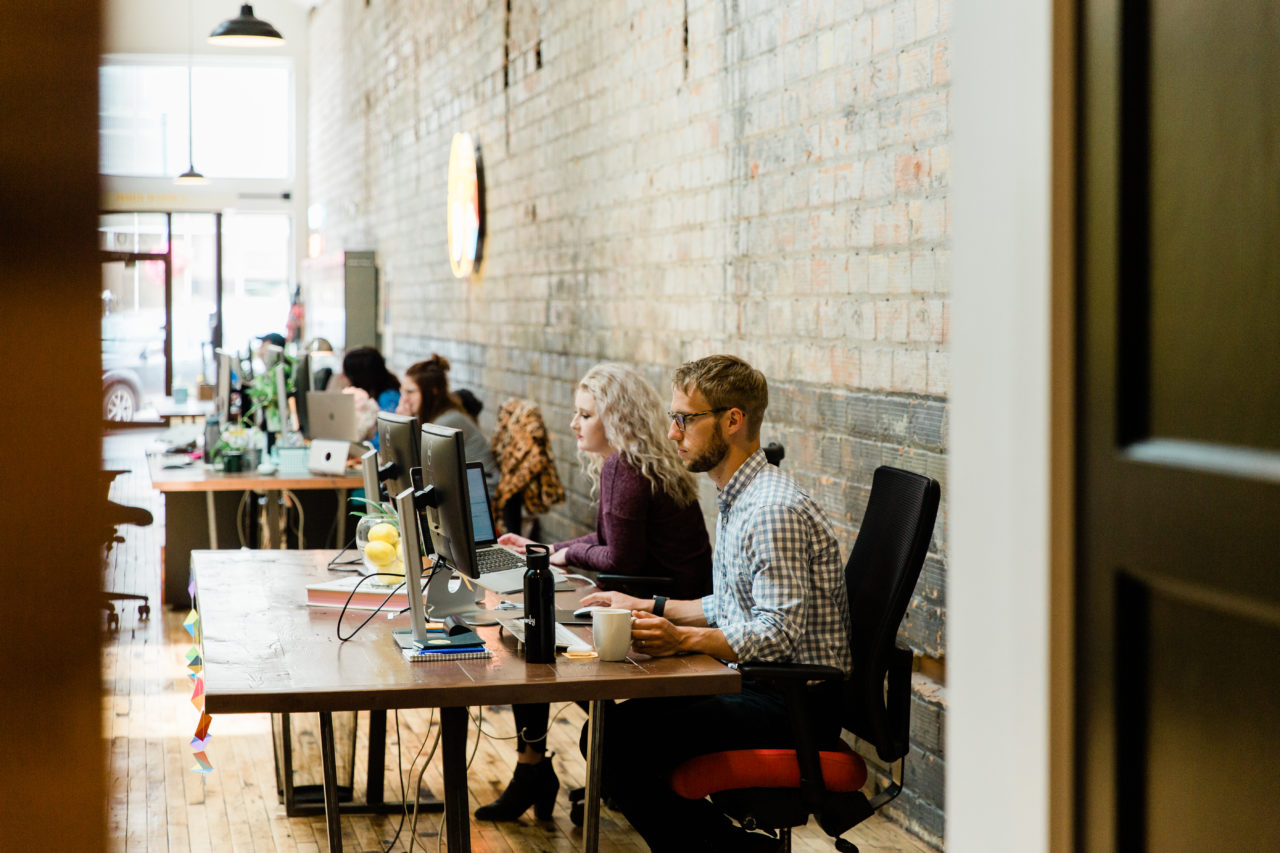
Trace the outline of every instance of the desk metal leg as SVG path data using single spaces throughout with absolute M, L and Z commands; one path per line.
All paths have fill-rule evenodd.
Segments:
M 469 805 L 466 770 L 466 745 L 468 716 L 466 707 L 441 708 L 443 777 L 445 792 L 446 847 L 452 853 L 468 853 L 470 848 Z
M 213 491 L 206 491 L 205 496 L 206 502 L 207 524 L 209 536 L 209 548 L 213 550 L 219 549 L 216 517 L 215 500 L 215 496 Z
M 589 702 L 587 776 L 585 789 L 584 844 L 583 850 L 587 853 L 596 853 L 599 841 L 599 822 L 603 742 L 602 743 L 604 708 L 603 700 L 593 700 Z
M 387 717 L 387 710 L 369 710 L 369 721 L 366 795 L 365 800 L 370 807 L 376 809 L 384 804 L 384 781 Z
M 336 543 L 335 547 L 342 548 L 345 544 L 346 521 L 348 510 L 348 489 L 342 488 L 337 490 L 338 502 L 336 524 Z
M 334 731 L 331 712 L 321 712 L 319 716 L 324 787 L 326 824 L 330 853 L 341 853 L 342 845 L 340 815 L 338 802 Z

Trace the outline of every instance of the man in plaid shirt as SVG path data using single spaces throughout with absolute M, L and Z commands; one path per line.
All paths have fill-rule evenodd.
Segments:
M 718 354 L 680 366 L 673 381 L 670 436 L 689 470 L 707 473 L 720 492 L 712 594 L 697 600 L 638 599 L 615 592 L 595 592 L 582 602 L 633 609 L 633 644 L 638 652 L 655 656 L 701 651 L 726 661 L 791 662 L 832 666 L 849 673 L 849 610 L 839 549 L 823 511 L 787 475 L 766 462 L 758 436 L 769 396 L 764 375 L 739 358 Z M 791 729 L 781 695 L 771 687 L 744 679 L 741 695 L 632 700 L 611 708 L 606 726 L 604 788 L 654 851 L 694 849 L 744 851 L 779 849 L 777 839 L 737 828 L 707 801 L 684 800 L 669 789 L 668 776 L 677 765 L 695 755 L 732 749 L 791 747 Z M 810 687 L 817 730 L 821 739 L 834 739 L 839 733 L 839 684 Z

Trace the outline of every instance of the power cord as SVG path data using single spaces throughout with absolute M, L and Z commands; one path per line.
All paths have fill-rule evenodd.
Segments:
M 400 577 L 402 576 L 389 573 L 372 573 L 360 578 L 350 592 L 346 601 L 342 607 L 336 625 L 336 633 L 339 640 L 345 642 L 353 638 L 375 617 L 379 614 L 394 595 L 404 588 L 405 584 L 403 580 L 390 591 L 379 605 L 347 636 L 342 635 L 342 621 L 355 594 L 363 583 L 371 578 L 378 577 Z
M 354 567 L 358 566 L 363 562 L 361 556 L 344 561 L 340 561 L 341 557 L 354 546 L 356 541 L 354 535 L 351 540 L 331 559 L 327 565 L 328 570 L 341 571 L 356 571 Z

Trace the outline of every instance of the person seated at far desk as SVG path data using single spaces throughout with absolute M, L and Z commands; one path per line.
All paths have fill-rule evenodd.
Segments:
M 500 472 L 488 439 L 483 433 L 474 417 L 467 411 L 461 398 L 450 390 L 448 375 L 450 364 L 447 358 L 434 353 L 430 358 L 410 366 L 400 387 L 400 401 L 396 410 L 399 414 L 416 416 L 420 424 L 434 424 L 460 430 L 463 434 L 464 450 L 466 462 L 481 462 L 491 495 L 496 489 Z
M 630 608 L 633 612 L 632 643 L 639 653 L 657 656 L 704 652 L 726 661 L 793 662 L 834 667 L 850 673 L 849 608 L 839 550 L 827 517 L 787 473 L 767 464 L 758 435 L 769 398 L 765 376 L 734 356 L 712 356 L 682 365 L 674 374 L 669 435 L 690 472 L 707 472 L 719 491 L 716 547 L 713 560 L 714 592 L 702 598 L 657 603 L 612 592 L 596 592 L 584 597 L 583 604 Z M 686 800 L 670 790 L 669 775 L 676 766 L 695 755 L 734 749 L 792 747 L 792 729 L 781 692 L 744 678 L 741 694 L 698 697 L 635 699 L 605 708 L 603 789 L 654 851 L 777 851 L 778 839 L 736 827 L 707 800 Z M 840 683 L 810 687 L 815 728 L 821 743 L 839 737 Z
M 681 466 L 673 446 L 664 438 L 660 398 L 650 383 L 634 368 L 619 363 L 602 363 L 591 368 L 578 385 L 571 427 L 576 434 L 578 450 L 599 501 L 596 530 L 579 538 L 554 544 L 551 562 L 559 566 L 575 566 L 603 572 L 672 578 L 671 594 L 683 598 L 698 597 L 710 587 L 711 548 L 698 500 L 696 480 Z M 538 819 L 549 819 L 559 782 L 545 751 L 550 707 L 545 703 L 514 705 L 518 754 L 514 777 L 498 800 L 475 810 L 479 820 L 516 820 L 533 804 Z M 498 542 L 523 550 L 532 540 L 508 532 Z
M 348 351 L 343 358 L 342 369 L 347 386 L 343 393 L 353 393 L 356 397 L 357 418 L 359 426 L 359 441 L 370 440 L 377 448 L 378 442 L 376 419 L 378 412 L 396 412 L 400 399 L 400 381 L 387 367 L 382 355 L 375 347 L 365 346 Z

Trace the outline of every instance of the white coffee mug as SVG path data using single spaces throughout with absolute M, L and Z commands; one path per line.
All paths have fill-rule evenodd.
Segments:
M 593 630 L 593 640 L 599 659 L 603 661 L 620 661 L 626 659 L 628 649 L 630 644 L 631 622 L 631 614 L 630 610 L 609 608 L 597 610 L 592 612 Z

